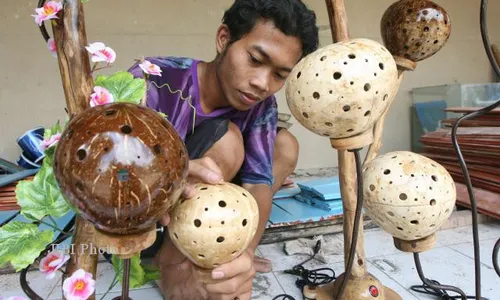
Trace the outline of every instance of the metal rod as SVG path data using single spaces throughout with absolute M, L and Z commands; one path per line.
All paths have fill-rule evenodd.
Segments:
M 129 295 L 129 287 L 130 267 L 130 259 L 124 259 L 123 270 L 122 292 L 122 300 L 129 300 L 128 293 Z

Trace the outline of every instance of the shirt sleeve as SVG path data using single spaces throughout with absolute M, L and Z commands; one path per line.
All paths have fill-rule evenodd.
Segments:
M 264 100 L 268 102 L 260 108 L 258 115 L 244 136 L 245 146 L 245 156 L 239 176 L 242 183 L 257 184 L 265 184 L 272 186 L 274 182 L 274 178 L 272 173 L 273 165 L 273 158 L 275 141 L 277 130 L 277 107 L 274 95 L 271 99 Z

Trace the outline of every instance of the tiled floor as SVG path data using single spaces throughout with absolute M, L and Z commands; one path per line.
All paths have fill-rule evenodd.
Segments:
M 472 235 L 470 227 L 463 227 L 437 232 L 437 246 L 429 251 L 421 254 L 421 260 L 425 275 L 442 283 L 458 286 L 468 294 L 474 294 L 474 268 L 472 244 Z M 392 246 L 392 239 L 390 235 L 378 229 L 374 229 L 365 232 L 365 245 L 368 271 L 378 278 L 381 282 L 395 290 L 404 300 L 425 299 L 435 299 L 410 290 L 410 286 L 421 284 L 411 254 L 401 252 Z M 298 300 L 302 300 L 300 292 L 295 286 L 295 277 L 282 272 L 287 269 L 304 260 L 307 256 L 299 255 L 287 256 L 283 250 L 283 243 L 261 245 L 258 249 L 261 255 L 273 261 L 273 272 L 265 274 L 259 274 L 254 281 L 253 299 L 267 300 L 284 293 L 291 295 Z M 500 222 L 483 224 L 479 226 L 482 266 L 482 296 L 493 300 L 500 299 L 500 279 L 494 271 L 491 256 L 493 245 L 500 236 Z M 45 299 L 60 299 L 60 276 L 48 282 L 37 272 L 30 272 L 28 278 L 31 287 Z M 23 295 L 19 282 L 19 274 L 12 274 L 0 276 L 0 296 Z M 343 253 L 331 253 L 324 256 L 327 264 L 313 260 L 305 264 L 306 268 L 332 267 L 338 275 L 343 272 Z M 113 278 L 114 272 L 110 265 L 102 262 L 98 267 L 98 274 L 97 299 L 101 299 Z M 154 283 L 139 289 L 133 290 L 130 295 L 135 299 L 163 299 Z M 337 235 L 324 237 L 328 242 L 338 245 L 332 249 L 342 249 L 342 237 Z M 121 287 L 117 284 L 104 299 L 111 299 L 119 295 Z

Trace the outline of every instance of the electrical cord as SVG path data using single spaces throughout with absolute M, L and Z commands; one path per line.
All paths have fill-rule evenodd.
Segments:
M 360 156 L 360 149 L 349 150 L 354 153 L 355 159 L 357 179 L 357 200 L 354 220 L 354 224 L 348 262 L 341 286 L 334 300 L 342 299 L 343 294 L 348 282 L 352 269 L 354 261 L 354 257 L 356 253 L 356 249 L 357 243 L 362 210 L 363 204 L 363 174 L 361 161 Z
M 451 134 L 452 143 L 457 155 L 459 163 L 463 173 L 471 205 L 473 237 L 475 281 L 475 296 L 467 296 L 459 289 L 455 287 L 440 285 L 437 281 L 426 279 L 423 273 L 419 258 L 418 253 L 414 254 L 415 261 L 419 275 L 424 284 L 423 286 L 411 286 L 412 290 L 437 296 L 441 299 L 460 299 L 455 297 L 450 297 L 444 290 L 451 290 L 460 294 L 461 299 L 486 299 L 481 296 L 481 272 L 480 251 L 478 227 L 478 218 L 477 203 L 472 189 L 472 185 L 469 173 L 457 139 L 457 131 L 460 124 L 463 120 L 468 120 L 483 115 L 500 106 L 500 100 L 497 100 L 495 103 L 471 113 L 469 113 L 457 119 L 452 128 L 452 136 Z M 492 67 L 498 77 L 500 77 L 500 68 L 493 55 L 488 35 L 487 26 L 487 10 L 488 0 L 481 0 L 480 17 L 481 36 L 486 53 Z M 492 258 L 496 273 L 500 276 L 500 270 L 498 267 L 498 251 L 500 247 L 500 238 L 494 246 Z M 433 291 L 431 293 L 428 288 Z

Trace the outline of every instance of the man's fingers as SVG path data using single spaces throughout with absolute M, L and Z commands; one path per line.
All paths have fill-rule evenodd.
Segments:
M 168 226 L 168 225 L 170 222 L 170 217 L 168 213 L 164 215 L 160 220 L 160 224 L 163 226 Z
M 219 183 L 223 180 L 222 173 L 219 167 L 210 159 L 201 159 L 199 160 L 191 160 L 189 163 L 189 177 L 195 177 L 203 182 L 211 184 L 215 184 Z
M 232 261 L 222 265 L 212 270 L 212 278 L 216 280 L 229 279 L 241 273 L 247 272 L 252 268 L 253 256 L 250 255 L 245 251 L 237 258 Z
M 193 185 L 187 183 L 183 191 L 182 197 L 186 199 L 188 199 L 194 197 L 196 193 L 196 191 Z
M 240 275 L 226 282 L 213 284 L 207 284 L 205 287 L 210 296 L 210 299 L 219 300 L 231 300 L 235 299 L 244 300 L 250 300 L 253 286 L 253 276 L 243 279 L 237 278 L 245 274 L 240 274 Z M 241 280 L 245 280 L 244 282 Z

